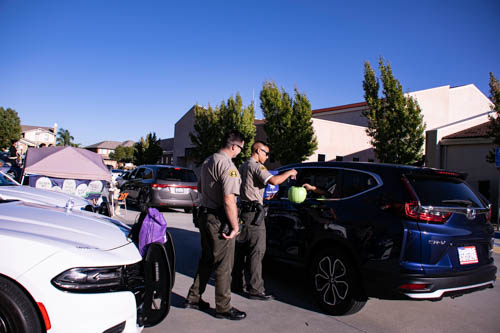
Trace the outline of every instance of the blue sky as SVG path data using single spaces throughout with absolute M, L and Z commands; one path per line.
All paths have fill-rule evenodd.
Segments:
M 175 123 L 195 103 L 215 106 L 239 92 L 246 106 L 257 99 L 264 80 L 271 80 L 290 93 L 296 87 L 308 96 L 313 109 L 362 102 L 363 61 L 369 61 L 375 68 L 380 54 L 388 60 L 406 92 L 446 85 L 457 86 L 473 83 L 488 96 L 489 71 L 500 79 L 500 0 L 454 1 L 313 1 L 259 1 L 144 1 L 0 0 L 0 106 L 16 109 L 24 125 L 52 126 L 54 122 L 71 132 L 77 142 L 85 146 L 105 140 L 137 140 L 151 131 L 161 138 L 173 137 Z M 257 119 L 263 116 L 257 106 Z

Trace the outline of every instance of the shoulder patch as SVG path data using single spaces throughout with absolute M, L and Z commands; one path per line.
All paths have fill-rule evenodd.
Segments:
M 229 171 L 229 176 L 235 178 L 239 177 L 237 176 L 239 175 L 237 170 L 235 169 L 233 169 Z
M 264 166 L 262 164 L 260 168 L 260 169 L 265 171 L 266 170 L 268 169 Z

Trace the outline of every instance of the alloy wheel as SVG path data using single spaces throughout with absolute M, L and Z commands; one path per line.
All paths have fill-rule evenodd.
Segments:
M 340 259 L 327 256 L 321 259 L 318 263 L 316 269 L 316 273 L 314 276 L 314 282 L 317 294 L 320 294 L 324 303 L 333 306 L 343 301 L 347 297 L 349 290 L 349 285 L 347 282 L 347 271 L 345 265 Z

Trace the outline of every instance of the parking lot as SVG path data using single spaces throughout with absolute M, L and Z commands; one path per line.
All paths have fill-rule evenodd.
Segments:
M 177 254 L 176 281 L 173 291 L 172 305 L 169 315 L 160 325 L 143 330 L 148 333 L 171 332 L 236 332 L 240 333 L 253 332 L 377 332 L 496 332 L 500 330 L 495 318 L 500 309 L 500 291 L 499 287 L 478 292 L 453 299 L 447 298 L 440 302 L 418 301 L 389 301 L 370 299 L 360 312 L 351 316 L 335 317 L 324 315 L 316 305 L 307 290 L 301 271 L 274 263 L 266 263 L 264 274 L 267 289 L 276 296 L 275 300 L 266 302 L 247 299 L 233 293 L 232 304 L 239 309 L 247 312 L 248 317 L 244 320 L 236 322 L 214 318 L 214 289 L 212 280 L 203 296 L 211 305 L 210 311 L 206 313 L 190 309 L 183 309 L 184 298 L 193 280 L 200 251 L 198 230 L 192 225 L 191 214 L 171 210 L 164 213 L 170 231 L 174 238 Z M 121 219 L 131 225 L 138 213 L 129 209 L 127 216 Z M 500 260 L 499 250 L 494 254 L 497 267 Z

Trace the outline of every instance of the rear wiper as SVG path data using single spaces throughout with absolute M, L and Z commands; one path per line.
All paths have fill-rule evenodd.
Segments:
M 443 200 L 440 202 L 445 203 L 453 203 L 462 205 L 466 207 L 472 206 L 473 204 L 473 202 L 469 200 L 454 199 L 452 200 Z

